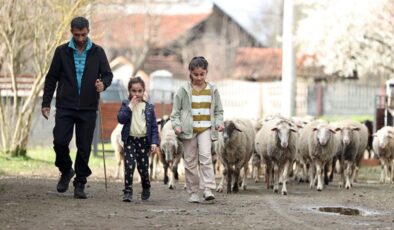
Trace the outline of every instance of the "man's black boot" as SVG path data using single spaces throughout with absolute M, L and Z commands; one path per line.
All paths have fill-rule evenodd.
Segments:
M 58 182 L 57 186 L 57 190 L 59 193 L 63 193 L 67 191 L 69 184 L 70 180 L 72 179 L 75 174 L 74 170 L 72 168 L 66 173 L 62 173 Z
M 124 193 L 123 198 L 123 202 L 130 202 L 132 201 L 132 197 L 133 191 L 131 188 L 128 188 L 123 190 Z
M 79 199 L 86 199 L 87 197 L 86 192 L 85 194 L 84 189 L 85 185 L 84 184 L 80 182 L 75 182 L 74 180 L 74 198 Z
M 150 196 L 150 188 L 143 188 L 141 195 L 141 199 L 144 200 L 148 200 Z

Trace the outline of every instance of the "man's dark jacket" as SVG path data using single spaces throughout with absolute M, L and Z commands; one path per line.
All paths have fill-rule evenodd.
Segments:
M 97 110 L 100 95 L 96 90 L 95 83 L 97 79 L 101 79 L 105 89 L 111 84 L 113 76 L 106 56 L 103 48 L 93 43 L 91 48 L 87 52 L 84 71 L 82 78 L 80 96 L 78 93 L 77 81 L 74 60 L 73 49 L 67 46 L 70 43 L 66 43 L 56 48 L 52 62 L 45 81 L 42 107 L 49 107 L 57 84 L 56 103 L 57 108 L 84 110 Z

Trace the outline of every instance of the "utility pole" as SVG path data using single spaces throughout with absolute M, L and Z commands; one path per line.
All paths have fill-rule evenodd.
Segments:
M 282 48 L 282 114 L 283 116 L 290 117 L 295 115 L 295 108 L 296 86 L 296 81 L 295 74 L 296 76 L 295 60 L 295 56 L 293 44 L 293 27 L 294 15 L 293 0 L 283 0 L 283 25 Z

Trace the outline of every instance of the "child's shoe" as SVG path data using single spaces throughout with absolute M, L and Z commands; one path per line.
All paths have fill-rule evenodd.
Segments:
M 199 203 L 200 201 L 199 195 L 196 193 L 191 193 L 190 197 L 188 201 L 188 202 L 193 203 Z
M 144 200 L 148 200 L 150 196 L 150 188 L 143 188 L 141 195 L 141 199 Z
M 211 189 L 205 189 L 204 193 L 203 194 L 203 198 L 207 201 L 216 199 L 215 198 L 214 194 L 211 192 Z
M 132 200 L 132 189 L 127 189 L 123 190 L 124 193 L 123 198 L 123 202 L 131 202 Z

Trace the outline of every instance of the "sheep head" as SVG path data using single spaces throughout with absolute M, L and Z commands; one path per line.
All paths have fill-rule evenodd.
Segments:
M 360 131 L 360 128 L 358 127 L 350 126 L 346 126 L 342 127 L 337 127 L 335 130 L 337 133 L 339 130 L 340 134 L 340 139 L 342 143 L 342 144 L 346 146 L 351 144 L 353 138 L 354 132 L 356 132 Z
M 276 124 L 277 125 L 270 130 L 273 132 L 275 132 L 280 142 L 280 146 L 283 148 L 287 148 L 289 143 L 290 133 L 291 132 L 297 132 L 297 130 L 295 128 L 291 127 L 289 123 L 281 121 Z
M 224 127 L 223 136 L 224 142 L 227 142 L 230 138 L 232 135 L 234 131 L 242 132 L 233 121 L 229 120 L 224 122 Z
M 388 144 L 391 141 L 389 140 L 394 138 L 394 133 L 390 130 L 379 130 L 378 132 L 373 135 L 378 141 L 378 145 L 380 149 L 385 149 Z
M 328 142 L 333 134 L 337 133 L 327 125 L 325 124 L 321 124 L 314 128 L 313 129 L 314 134 L 315 132 L 315 136 L 317 140 L 320 145 L 325 146 Z

